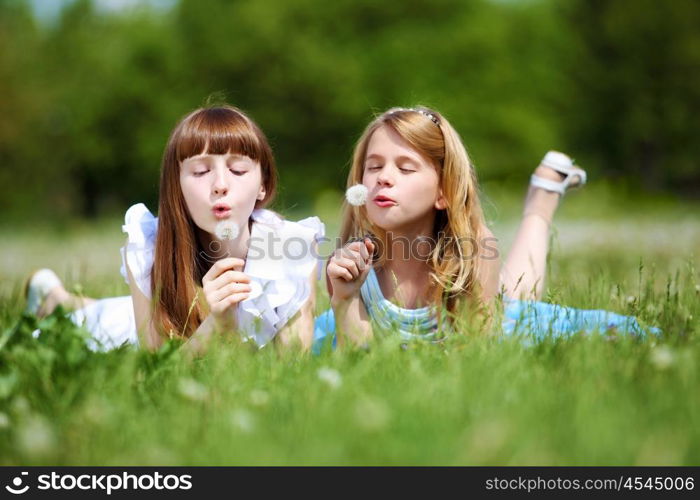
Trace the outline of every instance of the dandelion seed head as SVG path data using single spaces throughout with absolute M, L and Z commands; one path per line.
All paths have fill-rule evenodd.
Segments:
M 626 302 L 629 304 L 633 304 L 635 302 L 636 298 L 633 296 L 629 296 L 626 298 Z
M 216 225 L 215 229 L 215 233 L 217 237 L 221 240 L 233 240 L 237 239 L 240 233 L 240 229 L 237 224 L 231 221 L 223 220 Z
M 346 199 L 351 205 L 356 206 L 361 206 L 365 204 L 367 200 L 368 195 L 368 191 L 367 187 L 362 184 L 357 184 L 347 189 L 346 194 Z

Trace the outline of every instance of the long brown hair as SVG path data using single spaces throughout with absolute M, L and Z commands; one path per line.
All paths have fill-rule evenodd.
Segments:
M 437 212 L 433 232 L 436 243 L 428 259 L 432 270 L 431 276 L 435 292 L 434 300 L 444 298 L 449 311 L 454 312 L 458 298 L 473 296 L 478 283 L 480 259 L 474 257 L 474 244 L 479 244 L 486 228 L 484 217 L 480 201 L 476 171 L 458 134 L 441 113 L 425 107 L 410 108 L 392 108 L 378 116 L 369 124 L 356 144 L 346 187 L 362 183 L 366 153 L 372 134 L 383 125 L 395 132 L 436 168 L 439 175 L 439 186 L 447 202 L 447 208 Z M 353 238 L 361 238 L 367 234 L 374 235 L 381 246 L 386 240 L 385 231 L 370 222 L 365 206 L 356 207 L 345 202 L 341 227 L 340 244 L 343 245 Z M 378 252 L 377 266 L 382 266 L 385 252 Z
M 173 130 L 163 154 L 160 178 L 158 225 L 155 254 L 151 280 L 153 326 L 158 331 L 170 337 L 188 337 L 197 329 L 204 319 L 205 313 L 197 294 L 204 275 L 212 264 L 204 258 L 205 253 L 197 236 L 197 228 L 188 212 L 180 184 L 180 165 L 183 160 L 201 154 L 242 154 L 260 163 L 265 198 L 256 202 L 255 208 L 263 208 L 274 198 L 277 179 L 276 167 L 269 142 L 259 127 L 241 111 L 233 106 L 224 105 L 197 109 L 185 116 Z

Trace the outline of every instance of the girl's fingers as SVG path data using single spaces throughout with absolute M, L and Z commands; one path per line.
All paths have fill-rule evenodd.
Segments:
M 326 272 L 331 279 L 343 279 L 348 282 L 353 281 L 353 277 L 351 273 L 345 268 L 333 263 L 330 263 L 327 268 Z
M 220 315 L 226 312 L 228 309 L 245 300 L 249 297 L 249 293 L 240 292 L 226 297 L 211 307 L 211 312 L 217 315 Z
M 368 254 L 368 258 L 370 258 L 374 255 L 375 247 L 374 242 L 369 238 L 365 238 L 364 242 L 365 244 L 365 249 L 367 250 Z
M 204 276 L 202 280 L 203 284 L 214 280 L 220 275 L 228 270 L 242 270 L 245 263 L 242 259 L 230 257 L 221 259 L 214 263 L 207 273 Z
M 221 274 L 218 279 L 223 283 L 232 283 L 236 282 L 245 283 L 250 283 L 250 277 L 243 272 L 239 271 L 228 270 Z
M 229 306 L 237 304 L 245 300 L 249 297 L 249 293 L 237 293 L 232 295 L 227 299 Z
M 352 260 L 356 263 L 359 271 L 364 271 L 366 267 L 367 259 L 363 254 L 365 245 L 361 242 L 355 242 L 343 248 L 341 253 L 341 257 Z
M 251 285 L 240 283 L 232 283 L 212 292 L 209 296 L 209 300 L 210 304 L 214 304 L 219 302 L 234 294 L 241 293 L 250 293 L 251 289 Z
M 356 261 L 348 258 L 339 257 L 341 258 L 334 258 L 335 264 L 348 270 L 351 274 L 353 279 L 357 278 L 360 275 L 361 271 Z
M 339 249 L 337 253 L 338 253 L 343 257 L 350 258 L 355 255 L 359 254 L 361 251 L 362 242 L 356 241 L 350 243 Z
M 361 258 L 363 262 L 367 262 L 369 255 L 369 254 L 365 241 L 363 241 L 359 246 L 359 253 Z
M 368 238 L 365 239 L 365 244 L 364 248 L 366 249 L 368 255 L 366 261 L 366 268 L 368 269 L 372 267 L 373 257 L 374 259 L 375 246 L 373 242 Z
M 209 282 L 209 287 L 213 290 L 220 289 L 227 285 L 231 283 L 250 283 L 250 277 L 240 271 L 236 271 L 228 270 L 223 273 L 215 279 Z

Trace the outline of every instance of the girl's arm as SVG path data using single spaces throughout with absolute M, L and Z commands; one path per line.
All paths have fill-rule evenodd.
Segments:
M 355 346 L 364 346 L 373 336 L 371 324 L 366 308 L 359 294 L 347 299 L 331 299 L 331 306 L 334 312 L 338 344 L 341 348 L 347 344 Z
M 305 351 L 309 351 L 313 341 L 314 319 L 316 292 L 316 280 L 317 269 L 315 266 L 309 278 L 310 292 L 309 297 L 301 308 L 275 336 L 275 343 L 286 348 L 293 346 L 299 346 Z
M 248 277 L 234 269 L 242 268 L 243 260 L 230 258 L 218 261 L 204 277 L 204 293 L 210 308 L 210 313 L 200 325 L 183 347 L 192 354 L 202 353 L 215 332 L 231 331 L 236 328 L 232 308 L 247 297 L 250 290 Z M 138 287 L 131 271 L 127 257 L 126 265 L 134 310 L 135 321 L 141 347 L 154 351 L 161 347 L 164 342 L 164 337 L 153 325 L 152 316 L 151 301 Z
M 478 276 L 478 280 L 481 286 L 481 300 L 483 304 L 488 305 L 492 304 L 499 291 L 499 276 L 501 264 L 500 254 L 498 246 L 498 240 L 488 227 L 484 227 L 481 246 L 479 254 L 480 262 L 480 267 Z
M 202 279 L 203 286 L 202 290 L 210 311 L 206 318 L 188 340 L 184 347 L 190 354 L 199 354 L 205 351 L 208 344 L 215 334 L 235 331 L 237 327 L 235 315 L 235 309 L 240 302 L 248 298 L 250 291 L 250 278 L 242 272 L 245 263 L 242 259 L 234 258 L 225 258 L 216 262 L 209 270 Z
M 363 241 L 353 242 L 336 251 L 331 258 L 327 267 L 327 274 L 331 299 L 331 306 L 334 312 L 338 343 L 341 347 L 347 344 L 358 346 L 363 346 L 373 337 L 372 329 L 366 307 L 361 298 L 360 289 L 371 268 L 374 246 L 368 238 Z
M 479 249 L 479 268 L 477 276 L 478 285 L 477 289 L 478 293 L 478 303 L 476 312 L 483 318 L 483 327 L 487 332 L 491 329 L 497 309 L 496 306 L 496 298 L 499 292 L 500 256 L 497 239 L 489 229 L 485 226 Z
M 125 252 L 126 269 L 128 274 L 129 284 L 134 310 L 135 323 L 139 339 L 139 344 L 143 347 L 150 350 L 156 350 L 163 344 L 163 340 L 160 334 L 153 326 L 151 312 L 151 302 L 149 298 L 145 296 L 136 283 L 128 261 L 128 252 Z M 128 245 L 128 239 L 126 244 Z

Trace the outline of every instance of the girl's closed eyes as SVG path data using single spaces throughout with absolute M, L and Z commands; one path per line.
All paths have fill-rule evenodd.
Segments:
M 287 221 L 264 207 L 274 195 L 276 180 L 275 162 L 267 139 L 254 122 L 237 109 L 227 105 L 195 110 L 182 119 L 174 129 L 162 155 L 158 218 L 141 203 L 127 210 L 122 228 L 129 236 L 122 250 L 122 273 L 131 289 L 131 296 L 88 301 L 78 300 L 66 292 L 61 297 L 81 305 L 75 316 L 76 325 L 85 323 L 98 340 L 97 347 L 115 347 L 125 343 L 139 344 L 149 349 L 158 348 L 164 340 L 175 337 L 187 340 L 188 349 L 199 353 L 215 334 L 241 335 L 261 347 L 272 340 L 285 346 L 310 347 L 313 327 L 313 305 L 317 263 L 313 251 L 291 259 L 284 266 L 274 261 L 263 251 L 248 258 L 248 242 L 255 239 L 269 243 L 264 249 L 290 238 L 301 238 L 310 249 L 323 232 L 323 224 L 316 218 L 307 218 L 299 223 Z M 45 272 L 51 286 L 61 293 L 60 282 L 51 272 Z M 278 291 L 271 302 L 264 290 L 274 283 Z M 33 300 L 37 313 L 42 300 Z M 274 264 L 278 272 L 268 273 Z
M 242 176 L 249 172 L 250 168 L 238 166 L 234 167 L 232 166 L 227 169 L 234 175 L 238 176 Z M 204 168 L 200 167 L 192 170 L 192 175 L 195 177 L 201 177 L 211 172 L 211 168 L 207 167 Z
M 416 171 L 417 169 L 416 167 L 406 165 L 408 166 L 399 166 L 397 169 L 403 173 L 411 173 Z M 381 165 L 377 165 L 375 166 L 370 166 L 365 168 L 366 171 L 374 172 L 378 172 L 379 171 L 385 166 Z

